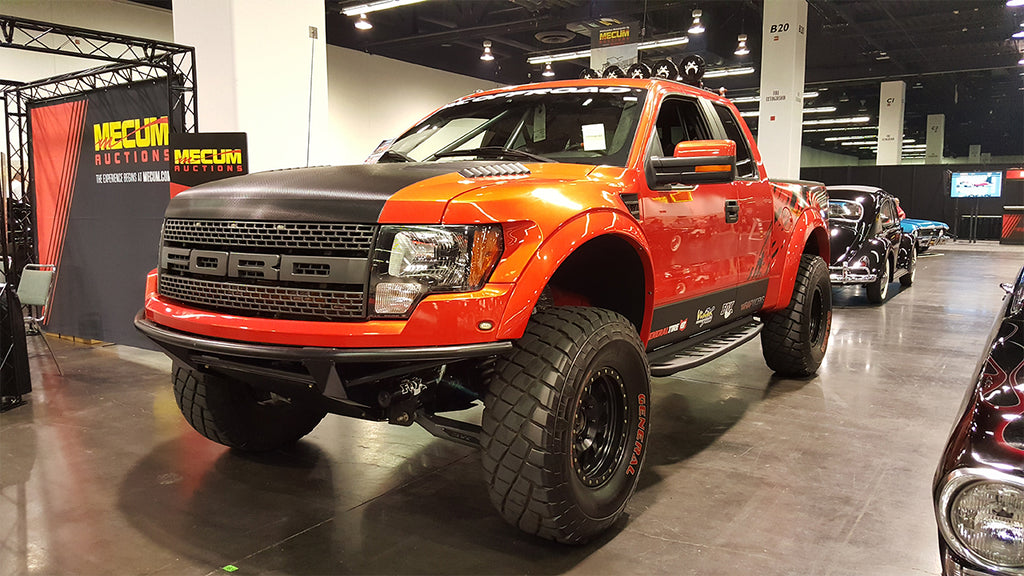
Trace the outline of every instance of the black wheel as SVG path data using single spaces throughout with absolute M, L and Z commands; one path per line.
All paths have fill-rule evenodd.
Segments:
M 786 376 L 808 376 L 815 373 L 823 360 L 827 347 L 831 325 L 832 313 L 831 288 L 828 267 L 821 257 L 803 254 L 791 301 L 787 308 L 765 315 L 761 341 L 763 355 L 767 364 L 773 371 Z
M 884 302 L 888 294 L 888 290 L 890 282 L 890 265 L 888 256 L 886 256 L 883 261 L 881 270 L 877 279 L 866 287 L 866 291 L 869 302 L 873 304 L 880 304 Z
M 556 307 L 536 313 L 512 351 L 498 359 L 488 390 L 482 422 L 483 465 L 492 503 L 508 522 L 531 534 L 565 543 L 583 543 L 609 527 L 622 513 L 634 491 L 644 458 L 649 427 L 650 377 L 644 348 L 633 325 L 619 314 L 598 308 Z
M 910 260 L 907 273 L 900 277 L 900 282 L 903 287 L 908 287 L 912 286 L 916 278 L 916 273 L 917 251 L 915 248 L 911 248 Z
M 208 439 L 230 447 L 253 452 L 268 451 L 294 443 L 313 430 L 325 415 L 325 411 L 293 404 L 287 399 L 251 387 L 243 383 L 197 372 L 186 366 L 174 364 L 173 377 L 175 397 L 182 413 L 193 428 Z

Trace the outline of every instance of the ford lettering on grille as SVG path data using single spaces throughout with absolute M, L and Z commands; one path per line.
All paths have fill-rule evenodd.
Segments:
M 366 259 L 330 257 L 240 253 L 168 247 L 161 248 L 160 267 L 164 270 L 187 268 L 188 272 L 201 275 L 237 278 L 253 278 L 289 282 L 314 282 L 324 284 L 364 284 L 366 276 L 367 263 Z
M 328 321 L 349 321 L 365 319 L 369 258 L 376 227 L 371 225 L 169 219 L 164 224 L 163 239 L 159 257 L 159 292 L 163 297 L 195 307 L 255 317 Z

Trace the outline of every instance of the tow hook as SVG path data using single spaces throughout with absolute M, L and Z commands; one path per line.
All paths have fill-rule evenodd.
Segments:
M 428 384 L 418 377 L 410 377 L 400 380 L 394 388 L 381 391 L 378 396 L 378 402 L 385 409 L 389 423 L 404 426 L 411 426 L 414 422 L 414 416 L 420 405 L 420 394 L 428 388 Z

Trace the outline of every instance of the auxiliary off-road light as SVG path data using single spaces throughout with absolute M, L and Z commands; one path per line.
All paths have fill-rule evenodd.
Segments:
M 478 290 L 485 284 L 500 258 L 503 250 L 502 229 L 497 225 L 477 226 L 382 226 L 377 240 L 371 282 L 375 299 L 373 309 L 377 315 L 406 315 L 421 297 L 432 292 L 464 292 Z
M 956 537 L 962 545 L 992 566 L 1001 567 L 1024 568 L 1024 488 L 998 482 L 982 481 L 967 485 L 954 497 L 949 514 L 949 522 Z

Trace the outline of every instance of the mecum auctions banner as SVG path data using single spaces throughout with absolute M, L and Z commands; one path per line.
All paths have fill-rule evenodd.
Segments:
M 165 79 L 132 84 L 84 93 L 57 101 L 40 102 L 29 107 L 29 123 L 39 262 L 58 266 L 53 302 L 45 326 L 49 332 L 115 343 L 152 347 L 133 327 L 134 314 L 142 307 L 146 275 L 157 263 L 159 236 L 163 214 L 170 196 L 170 168 L 168 87 Z

